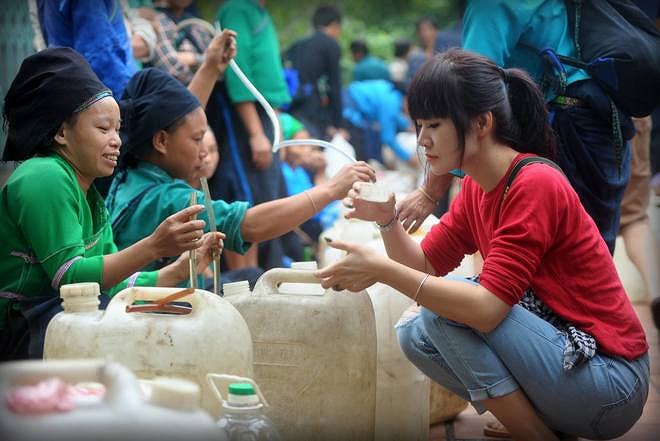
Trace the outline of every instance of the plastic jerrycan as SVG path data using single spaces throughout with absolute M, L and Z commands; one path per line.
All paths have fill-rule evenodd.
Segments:
M 190 380 L 198 384 L 201 390 L 201 407 L 214 416 L 218 410 L 217 403 L 207 385 L 205 377 L 208 372 L 219 372 L 244 376 L 252 376 L 252 340 L 246 322 L 235 308 L 223 298 L 199 289 L 177 301 L 191 304 L 191 311 L 186 315 L 143 312 L 127 312 L 127 308 L 137 300 L 148 300 L 157 301 L 181 289 L 175 288 L 134 287 L 123 290 L 114 296 L 105 311 L 99 311 L 93 300 L 98 294 L 98 284 L 62 285 L 60 292 L 63 302 L 64 311 L 56 315 L 49 324 L 45 336 L 44 359 L 81 358 L 103 358 L 122 363 L 134 372 L 138 378 L 147 380 L 159 376 L 174 376 Z
M 429 440 L 429 404 L 430 384 L 429 379 L 410 362 L 400 348 L 396 334 L 395 326 L 405 309 L 412 304 L 412 300 L 385 284 L 377 283 L 367 289 L 373 305 L 377 332 L 377 387 L 376 392 L 375 439 L 379 441 L 397 441 L 401 440 L 414 441 Z
M 207 379 L 211 388 L 222 407 L 222 417 L 218 420 L 217 425 L 229 441 L 282 441 L 278 430 L 264 412 L 268 405 L 257 384 L 252 379 L 228 375 L 208 374 Z M 217 386 L 216 380 L 229 380 L 227 391 L 227 400 L 225 400 Z
M 405 441 L 428 440 L 429 430 L 429 399 L 430 385 L 429 379 L 408 360 L 399 347 L 394 327 L 404 310 L 413 303 L 409 298 L 385 284 L 377 283 L 367 289 L 374 311 L 377 335 L 377 373 L 375 419 L 375 439 L 379 441 Z M 302 288 L 312 293 L 315 289 L 324 292 L 319 284 L 282 283 L 279 288 L 280 292 L 293 293 L 297 292 Z M 312 271 L 318 269 L 315 261 L 307 262 L 292 262 L 292 268 Z
M 227 441 L 209 414 L 199 409 L 199 388 L 195 383 L 173 378 L 158 378 L 152 383 L 151 398 L 146 397 L 134 375 L 124 365 L 96 360 L 28 360 L 0 364 L 0 439 L 18 441 L 45 439 L 52 441 L 113 441 L 119 439 L 135 440 L 192 441 Z M 80 383 L 101 383 L 105 388 L 105 394 L 90 401 L 88 396 L 69 410 L 38 414 L 14 413 L 6 403 L 9 391 L 18 386 L 31 385 L 55 376 L 71 386 Z
M 248 324 L 253 339 L 254 357 L 254 379 L 261 387 L 271 404 L 268 414 L 285 440 L 373 440 L 376 390 L 376 333 L 373 309 L 367 292 L 354 293 L 346 291 L 316 290 L 312 292 L 282 293 L 279 286 L 296 283 L 319 284 L 310 270 L 274 268 L 264 273 L 257 282 L 252 293 L 246 287 L 241 293 L 225 296 L 240 312 Z

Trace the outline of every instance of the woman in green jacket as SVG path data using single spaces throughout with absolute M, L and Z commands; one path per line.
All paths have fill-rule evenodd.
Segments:
M 204 208 L 198 204 L 168 216 L 148 237 L 121 251 L 117 252 L 103 200 L 93 185 L 94 179 L 112 174 L 117 163 L 121 141 L 119 136 L 120 120 L 119 108 L 109 89 L 101 83 L 84 58 L 72 49 L 59 47 L 43 50 L 25 59 L 5 98 L 4 113 L 8 136 L 2 159 L 6 161 L 24 161 L 14 172 L 0 192 L 0 282 L 0 360 L 42 356 L 44 332 L 51 317 L 61 309 L 57 292 L 61 285 L 80 282 L 98 282 L 105 295 L 110 296 L 128 286 L 175 286 L 188 276 L 188 251 L 197 250 L 199 269 L 208 266 L 211 254 L 222 249 L 222 234 L 203 235 L 204 222 L 192 218 Z M 159 271 L 138 272 L 145 264 L 157 258 L 180 255 L 180 259 Z

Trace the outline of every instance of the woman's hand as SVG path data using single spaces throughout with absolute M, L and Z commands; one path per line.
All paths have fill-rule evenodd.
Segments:
M 215 232 L 213 233 L 205 233 L 202 239 L 203 243 L 198 249 L 191 251 L 196 253 L 197 272 L 200 273 L 209 267 L 215 257 L 219 257 L 224 247 L 223 239 L 227 236 L 221 232 Z
M 401 202 L 398 207 L 399 211 L 399 218 L 404 229 L 410 234 L 415 233 L 427 217 L 433 212 L 437 205 L 437 200 L 447 191 L 453 179 L 452 174 L 438 175 L 431 175 L 426 176 L 426 181 L 424 185 L 429 196 L 436 198 L 434 201 L 427 196 L 418 188 L 406 196 Z M 428 190 L 433 188 L 433 191 Z
M 226 29 L 214 37 L 209 44 L 205 52 L 205 61 L 215 67 L 219 73 L 223 73 L 230 61 L 230 60 L 234 58 L 237 52 L 236 39 L 236 32 L 228 29 Z
M 179 255 L 186 251 L 196 249 L 202 246 L 203 242 L 199 240 L 203 235 L 204 221 L 194 219 L 195 216 L 204 209 L 204 206 L 198 204 L 186 208 L 170 216 L 163 221 L 148 238 L 150 242 L 150 248 L 153 253 L 153 261 L 162 257 L 167 257 Z
M 373 202 L 362 198 L 361 193 L 362 186 L 360 182 L 356 182 L 348 193 L 347 197 L 343 201 L 343 205 L 350 210 L 345 215 L 346 219 L 354 218 L 366 221 L 373 221 L 378 223 L 384 225 L 391 221 L 395 215 L 395 197 L 392 192 L 387 202 Z
M 326 289 L 331 287 L 338 291 L 344 289 L 355 292 L 363 290 L 379 281 L 379 271 L 384 266 L 387 259 L 373 250 L 365 246 L 349 243 L 337 241 L 328 241 L 328 245 L 334 248 L 346 251 L 348 254 L 341 260 L 329 266 L 315 272 L 313 274 L 321 280 L 321 285 Z
M 416 232 L 427 217 L 433 212 L 437 205 L 437 204 L 426 197 L 419 189 L 416 189 L 404 198 L 399 205 L 399 219 L 401 220 L 403 228 L 410 234 Z
M 199 245 L 197 249 L 188 251 L 183 253 L 172 263 L 166 266 L 159 271 L 158 282 L 158 286 L 174 286 L 189 278 L 189 268 L 190 252 L 196 253 L 196 269 L 197 273 L 203 273 L 209 266 L 215 256 L 219 256 L 222 251 L 224 245 L 223 240 L 225 237 L 225 233 L 216 232 L 214 233 L 206 233 L 197 241 Z
M 376 180 L 375 172 L 365 161 L 359 161 L 345 166 L 334 176 L 324 184 L 328 186 L 332 200 L 337 200 L 345 197 L 356 181 L 373 182 Z

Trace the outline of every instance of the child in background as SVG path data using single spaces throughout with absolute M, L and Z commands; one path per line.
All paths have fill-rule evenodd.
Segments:
M 311 145 L 302 145 L 298 146 L 288 146 L 280 150 L 281 167 L 288 196 L 301 193 L 325 181 L 326 160 L 323 151 Z M 318 245 L 317 241 L 321 231 L 330 227 L 338 217 L 340 210 L 340 205 L 338 201 L 334 201 L 298 228 L 288 234 L 283 238 L 286 258 L 295 261 L 306 260 L 311 257 L 305 250 L 307 246 L 314 252 Z M 312 137 L 302 123 L 288 113 L 280 112 L 279 119 L 282 130 L 282 135 L 285 140 L 294 139 L 308 139 Z

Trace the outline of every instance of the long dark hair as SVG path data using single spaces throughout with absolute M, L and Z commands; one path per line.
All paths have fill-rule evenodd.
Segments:
M 542 92 L 527 73 L 519 69 L 502 69 L 489 59 L 478 54 L 458 49 L 451 49 L 433 57 L 426 62 L 414 77 L 408 89 L 408 109 L 412 120 L 423 119 L 444 118 L 452 120 L 456 128 L 461 152 L 465 147 L 465 136 L 473 119 L 486 112 L 493 112 L 495 127 L 494 135 L 497 140 L 520 152 L 532 153 L 552 159 L 555 157 L 555 136 L 549 123 L 548 114 Z

